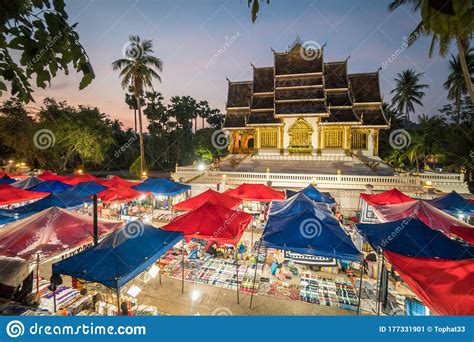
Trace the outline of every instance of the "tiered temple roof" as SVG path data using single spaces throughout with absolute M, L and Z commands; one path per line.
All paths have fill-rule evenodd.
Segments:
M 298 116 L 320 116 L 322 125 L 347 124 L 353 125 L 387 127 L 388 124 L 383 114 L 378 72 L 354 74 L 348 74 L 347 67 L 347 60 L 339 62 L 324 62 L 324 48 L 317 50 L 307 50 L 299 39 L 285 52 L 279 53 L 274 51 L 274 67 L 253 67 L 253 80 L 242 82 L 229 82 L 229 88 L 227 104 L 227 112 L 224 128 L 239 128 L 248 126 L 269 125 L 281 125 L 281 118 Z

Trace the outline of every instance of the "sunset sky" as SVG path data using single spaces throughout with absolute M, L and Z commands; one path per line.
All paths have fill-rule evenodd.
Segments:
M 31 107 L 38 107 L 43 97 L 51 96 L 75 105 L 86 104 L 96 106 L 111 117 L 121 119 L 126 126 L 133 126 L 133 115 L 123 101 L 124 92 L 121 88 L 118 73 L 112 70 L 111 63 L 120 56 L 130 34 L 137 34 L 144 39 L 152 39 L 155 53 L 163 62 L 162 83 L 156 82 L 155 89 L 163 94 L 166 100 L 175 95 L 190 95 L 199 100 L 208 100 L 211 105 L 224 111 L 227 91 L 226 77 L 233 81 L 252 79 L 250 62 L 259 67 L 273 65 L 272 48 L 277 51 L 285 51 L 298 35 L 302 41 L 314 41 L 320 45 L 327 43 L 325 50 L 325 61 L 341 61 L 350 55 L 349 69 L 351 73 L 376 71 L 400 46 L 420 19 L 407 9 L 400 9 L 392 13 L 387 10 L 388 1 L 310 0 L 271 0 L 270 6 L 263 1 L 257 22 L 252 25 L 247 0 L 141 0 L 68 0 L 66 8 L 69 14 L 71 23 L 77 22 L 81 42 L 89 55 L 97 78 L 84 90 L 78 91 L 79 75 L 61 76 L 54 79 L 50 88 L 37 90 L 34 95 L 37 102 Z M 431 86 L 424 100 L 424 108 L 418 108 L 417 114 L 426 113 L 432 115 L 446 102 L 446 93 L 442 86 L 448 74 L 448 58 L 442 59 L 436 55 L 430 60 L 428 56 L 429 39 L 423 38 L 412 47 L 404 51 L 380 73 L 384 99 L 389 100 L 395 74 L 410 67 L 425 74 L 423 81 Z M 219 49 L 224 49 L 227 39 L 229 46 L 224 53 L 218 54 Z

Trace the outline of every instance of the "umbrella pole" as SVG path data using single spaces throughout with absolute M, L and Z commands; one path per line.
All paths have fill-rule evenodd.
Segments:
M 258 259 L 260 248 L 261 243 L 260 242 L 257 251 L 257 253 L 255 269 L 253 280 L 253 284 L 252 287 L 251 292 L 250 307 L 249 305 L 250 311 L 252 308 L 253 298 L 255 289 L 255 285 L 257 272 L 258 266 Z M 265 260 L 264 261 L 265 263 Z
M 378 303 L 379 297 L 379 277 L 380 273 L 379 256 L 379 251 L 377 250 L 377 267 L 376 284 L 376 299 L 377 311 L 377 315 L 379 315 L 379 301 Z
M 238 305 L 240 303 L 239 290 L 239 265 L 237 261 L 236 262 L 236 287 L 237 297 L 237 301 Z
M 36 292 L 38 295 L 39 291 L 39 282 L 40 278 L 39 275 L 39 270 L 40 258 L 39 253 L 37 253 L 36 262 Z
M 377 315 L 380 315 L 380 308 L 382 305 L 382 273 L 384 266 L 384 261 L 385 263 L 383 251 L 382 254 L 382 259 L 380 267 L 381 268 L 380 277 L 380 281 L 378 297 L 377 306 Z
M 158 261 L 159 273 L 158 271 L 159 275 L 159 282 L 160 286 L 162 284 L 161 269 L 161 256 Z
M 362 263 L 364 262 L 360 263 L 360 270 L 361 276 L 360 274 L 359 292 L 358 304 L 357 313 L 357 317 L 360 313 L 361 298 L 362 292 L 362 285 L 364 269 L 364 264 Z
M 117 303 L 117 316 L 120 316 L 120 292 L 119 288 L 116 289 Z
M 94 245 L 97 245 L 98 243 L 98 210 L 97 197 L 96 193 L 93 197 L 93 235 Z
M 184 262 L 185 264 L 184 255 L 184 238 L 183 238 L 181 251 L 182 253 L 182 290 L 182 294 L 184 294 Z

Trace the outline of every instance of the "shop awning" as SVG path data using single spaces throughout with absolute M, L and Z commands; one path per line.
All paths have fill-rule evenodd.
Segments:
M 242 202 L 242 200 L 238 198 L 230 196 L 226 194 L 215 191 L 209 188 L 208 190 L 200 194 L 189 199 L 174 205 L 174 209 L 178 210 L 187 211 L 193 210 L 201 206 L 206 203 L 210 203 L 217 206 L 221 206 L 226 208 L 233 209 L 237 208 Z
M 49 195 L 48 193 L 31 191 L 20 189 L 7 184 L 0 184 L 0 206 L 25 202 L 34 200 L 42 198 Z
M 368 204 L 373 205 L 382 205 L 395 204 L 413 201 L 415 200 L 408 196 L 397 189 L 393 188 L 395 189 L 390 190 L 377 194 L 370 194 L 360 193 L 360 197 L 365 200 Z
M 407 219 L 397 221 L 377 224 L 357 224 L 357 228 L 361 234 L 374 250 L 380 249 L 408 256 L 449 259 L 456 260 L 474 258 L 474 248 L 467 243 L 458 242 L 448 237 L 439 231 L 432 229 L 420 220 L 415 218 L 405 218 Z
M 44 181 L 36 177 L 29 177 L 24 179 L 23 179 L 11 184 L 14 187 L 26 190 L 27 189 L 32 187 Z
M 324 193 L 319 191 L 317 188 L 310 184 L 305 188 L 299 191 L 286 190 L 287 199 L 288 198 L 290 198 L 299 193 L 303 194 L 312 200 L 316 202 L 319 202 L 326 203 L 332 206 L 336 204 L 336 202 L 334 198 L 328 193 Z
M 140 184 L 132 187 L 139 191 L 151 193 L 155 195 L 168 196 L 175 196 L 179 194 L 187 191 L 191 189 L 191 186 L 184 184 L 179 183 L 162 178 L 148 178 Z
M 140 184 L 140 182 L 133 181 L 129 181 L 121 178 L 121 177 L 114 175 L 102 182 L 102 185 L 109 187 L 121 188 L 126 187 L 131 187 Z
M 51 257 L 64 253 L 68 249 L 80 246 L 93 240 L 93 217 L 82 215 L 56 207 L 52 207 L 16 222 L 11 223 L 0 229 L 0 255 L 9 256 L 18 256 L 25 259 L 33 259 L 37 253 L 47 257 Z M 102 220 L 98 220 L 99 235 L 107 234 L 122 225 L 124 223 Z
M 53 273 L 66 275 L 92 282 L 100 283 L 110 288 L 119 289 L 144 271 L 184 237 L 181 233 L 165 231 L 143 223 L 139 221 L 133 221 L 113 232 L 97 245 L 68 258 L 53 264 L 52 269 Z M 139 231 L 140 235 L 131 234 L 132 231 Z
M 92 196 L 104 191 L 107 190 L 107 187 L 98 183 L 94 181 L 90 181 L 86 182 L 83 182 L 78 184 L 69 190 L 67 191 L 70 192 L 75 193 L 83 197 Z
M 240 185 L 234 189 L 226 190 L 225 194 L 235 197 L 239 198 L 246 201 L 265 202 L 270 202 L 273 200 L 282 200 L 286 197 L 284 192 L 275 190 L 272 188 L 263 184 L 249 184 L 245 183 Z
M 390 252 L 385 252 L 386 258 L 409 286 L 430 310 L 437 315 L 443 315 L 470 316 L 474 315 L 474 297 L 473 293 L 474 275 L 474 259 L 462 260 L 458 261 L 405 256 Z
M 250 223 L 252 219 L 252 215 L 241 211 L 237 211 L 207 203 L 192 211 L 177 217 L 168 224 L 161 228 L 165 230 L 170 231 L 182 232 L 187 239 L 195 238 L 233 245 L 237 244 L 241 238 L 246 228 Z
M 54 180 L 47 180 L 49 181 L 44 181 L 31 187 L 27 190 L 34 191 L 53 193 L 58 193 L 63 192 L 72 188 L 73 186 L 67 184 L 60 181 Z
M 439 230 L 448 235 L 452 234 L 452 227 L 465 227 L 474 229 L 474 227 L 438 209 L 427 202 L 421 200 L 412 201 L 398 204 L 388 205 L 375 205 L 371 207 L 382 222 L 388 222 L 400 220 L 411 217 L 419 219 L 432 229 Z
M 103 203 L 110 204 L 118 204 L 125 203 L 130 201 L 135 200 L 141 197 L 145 197 L 147 194 L 129 187 L 124 188 L 109 188 L 97 194 L 97 198 L 99 198 Z
M 289 200 L 281 202 L 295 201 L 289 205 L 281 206 L 279 202 L 274 202 L 270 209 L 269 218 L 265 226 L 262 238 L 262 245 L 271 248 L 280 249 L 302 254 L 312 255 L 345 260 L 358 261 L 362 260 L 362 255 L 328 208 L 327 204 L 315 203 L 302 194 L 298 194 Z M 304 203 L 309 201 L 310 205 Z
M 428 202 L 435 207 L 448 213 L 451 215 L 458 217 L 461 215 L 468 216 L 474 216 L 474 204 L 457 193 L 457 192 L 453 191 L 450 193 L 435 199 L 429 200 Z

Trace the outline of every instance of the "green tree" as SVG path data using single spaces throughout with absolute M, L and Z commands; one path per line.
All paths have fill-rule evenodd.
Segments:
M 458 49 L 458 53 L 465 83 L 472 102 L 474 102 L 474 89 L 469 71 L 468 64 L 465 57 L 470 48 L 469 46 L 474 30 L 474 7 L 471 0 L 453 0 L 443 1 L 421 0 L 393 0 L 388 9 L 392 11 L 403 5 L 409 5 L 414 12 L 420 12 L 421 17 L 421 21 L 410 35 L 408 40 L 411 44 L 416 41 L 419 36 L 431 36 L 431 44 L 429 54 L 431 57 L 437 44 L 439 48 L 439 53 L 442 57 L 446 56 L 451 42 L 455 41 Z
M 33 89 L 30 81 L 35 79 L 37 87 L 45 88 L 57 74 L 59 69 L 67 75 L 71 66 L 77 72 L 83 74 L 78 89 L 84 89 L 94 78 L 94 73 L 88 57 L 79 40 L 79 36 L 75 29 L 77 24 L 69 25 L 68 20 L 68 15 L 65 9 L 64 0 L 0 0 L 0 73 L 2 77 L 0 81 L 0 95 L 7 90 L 7 84 L 10 84 L 12 96 L 16 96 L 20 101 L 27 103 L 33 100 Z M 21 55 L 17 59 L 11 54 L 14 50 L 19 51 Z
M 146 88 L 154 88 L 152 83 L 154 79 L 161 81 L 161 78 L 158 72 L 162 71 L 162 61 L 158 58 L 152 55 L 153 51 L 151 40 L 143 40 L 138 36 L 129 36 L 129 47 L 126 52 L 126 56 L 115 61 L 112 64 L 114 70 L 120 70 L 120 76 L 122 79 L 122 89 L 128 89 L 131 85 L 133 88 L 138 110 L 140 145 L 140 166 L 142 174 L 145 170 L 145 164 L 144 141 L 141 106 L 141 98 Z
M 458 56 L 451 55 L 451 58 L 449 62 L 449 67 L 450 73 L 445 83 L 444 82 L 444 87 L 448 92 L 448 99 L 453 100 L 457 106 L 458 120 L 457 118 L 458 123 L 461 109 L 461 102 L 463 95 L 467 94 L 467 89 L 464 77 L 460 60 Z M 474 55 L 472 47 L 466 55 L 466 59 L 470 75 L 474 74 Z
M 428 85 L 420 83 L 423 73 L 418 73 L 411 69 L 409 69 L 397 74 L 397 77 L 395 78 L 396 86 L 390 93 L 393 94 L 392 103 L 400 113 L 404 113 L 406 122 L 410 122 L 410 113 L 415 113 L 414 105 L 417 104 L 422 106 L 422 99 L 426 93 L 422 90 L 429 88 Z

